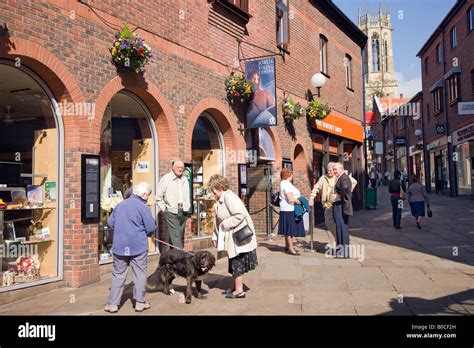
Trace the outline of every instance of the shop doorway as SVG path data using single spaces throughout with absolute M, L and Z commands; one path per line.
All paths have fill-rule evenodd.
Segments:
M 440 154 L 435 156 L 435 185 L 436 193 L 441 192 L 448 189 L 449 188 L 448 183 L 448 176 L 447 169 L 446 165 L 447 165 L 446 161 L 443 155 L 443 153 Z
M 209 113 L 203 112 L 199 117 L 194 127 L 192 138 L 192 174 L 193 210 L 191 218 L 191 227 L 193 239 L 210 238 L 214 231 L 214 206 L 215 200 L 212 194 L 208 188 L 208 183 L 211 176 L 216 174 L 221 175 L 225 175 L 225 151 L 223 137 L 217 125 L 212 117 Z
M 59 107 L 52 94 L 42 80 L 30 70 L 24 67 L 15 67 L 11 61 L 0 60 L 0 144 L 0 292 L 41 284 L 62 279 L 62 232 L 63 210 L 62 202 L 63 178 L 63 129 Z
M 100 263 L 107 263 L 112 261 L 112 255 L 110 251 L 113 239 L 113 231 L 108 228 L 107 221 L 112 209 L 119 203 L 131 195 L 133 185 L 143 181 L 150 185 L 152 192 L 147 203 L 153 216 L 157 217 L 155 205 L 153 199 L 156 192 L 158 170 L 157 165 L 157 138 L 154 125 L 151 116 L 143 102 L 133 94 L 126 91 L 121 91 L 114 96 L 108 104 L 102 121 L 100 147 L 101 165 L 101 220 L 99 226 L 98 255 Z M 149 238 L 149 254 L 158 252 L 157 244 Z

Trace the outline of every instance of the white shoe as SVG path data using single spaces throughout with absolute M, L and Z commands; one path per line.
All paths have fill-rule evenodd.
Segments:
M 107 304 L 105 308 L 103 309 L 106 311 L 110 313 L 114 313 L 118 312 L 118 306 L 116 305 Z
M 145 303 L 137 302 L 136 301 L 135 310 L 137 312 L 141 312 L 145 310 L 150 308 L 151 307 L 148 301 L 143 302 Z

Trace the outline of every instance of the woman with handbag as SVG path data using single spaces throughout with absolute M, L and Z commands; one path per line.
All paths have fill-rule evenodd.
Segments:
M 257 242 L 253 222 L 245 206 L 239 197 L 229 189 L 229 183 L 227 179 L 220 175 L 213 175 L 209 181 L 209 188 L 213 193 L 217 199 L 216 208 L 216 229 L 212 239 L 215 247 L 220 251 L 226 250 L 229 260 L 228 272 L 232 274 L 234 281 L 234 289 L 229 289 L 225 291 L 226 297 L 232 299 L 245 298 L 243 275 L 257 267 L 258 263 L 256 250 L 257 246 Z
M 425 203 L 429 207 L 429 200 L 424 186 L 420 182 L 419 184 L 419 179 L 417 175 L 413 175 L 412 180 L 412 184 L 408 188 L 407 193 L 408 201 L 410 204 L 412 216 L 415 217 L 417 228 L 421 230 L 421 221 L 425 214 Z
M 393 224 L 396 229 L 401 229 L 400 225 L 401 223 L 401 216 L 402 212 L 403 202 L 402 202 L 405 198 L 406 187 L 404 183 L 401 179 L 401 173 L 397 169 L 394 173 L 394 178 L 389 181 L 389 190 L 391 201 L 392 206 L 392 210 Z

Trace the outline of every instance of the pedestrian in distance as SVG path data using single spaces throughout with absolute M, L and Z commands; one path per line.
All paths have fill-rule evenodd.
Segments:
M 399 170 L 395 170 L 393 175 L 393 179 L 389 181 L 388 190 L 389 190 L 392 207 L 392 211 L 393 225 L 395 229 L 401 229 L 401 217 L 403 206 L 403 201 L 405 198 L 406 187 L 404 182 L 401 179 L 401 174 Z
M 408 201 L 410 205 L 411 209 L 412 216 L 415 217 L 416 224 L 418 229 L 421 229 L 421 222 L 425 214 L 425 204 L 429 207 L 429 199 L 426 193 L 425 186 L 419 183 L 419 179 L 417 175 L 412 175 L 412 184 L 408 187 L 407 194 Z

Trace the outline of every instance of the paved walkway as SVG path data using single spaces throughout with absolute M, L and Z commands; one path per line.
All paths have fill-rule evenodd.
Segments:
M 304 251 L 308 239 L 302 240 L 301 257 L 283 254 L 284 241 L 280 239 L 273 241 L 260 241 L 258 251 L 260 267 L 245 277 L 245 282 L 249 289 L 246 299 L 226 300 L 221 292 L 232 285 L 227 270 L 227 259 L 218 260 L 217 265 L 203 287 L 208 293 L 208 300 L 194 299 L 191 305 L 184 304 L 182 293 L 186 282 L 182 279 L 175 280 L 176 295 L 166 296 L 160 292 L 147 294 L 153 308 L 137 315 L 204 315 L 208 314 L 223 315 L 376 315 L 426 315 L 437 314 L 474 315 L 474 201 L 467 199 L 431 196 L 434 217 L 424 221 L 422 230 L 417 229 L 407 206 L 404 210 L 402 221 L 402 231 L 391 228 L 391 212 L 385 186 L 379 189 L 379 205 L 377 210 L 358 211 L 351 221 L 351 244 L 360 246 L 365 251 L 356 258 L 347 260 L 330 258 L 325 255 L 325 245 L 333 242 L 332 236 L 322 228 L 315 228 L 314 233 L 316 252 Z M 43 314 L 66 315 L 113 315 L 104 312 L 111 277 L 107 274 L 100 283 L 76 289 L 63 288 L 0 307 L 0 315 L 30 315 Z M 117 315 L 134 315 L 131 300 L 130 273 L 123 306 Z M 156 268 L 156 261 L 149 265 L 149 274 Z

